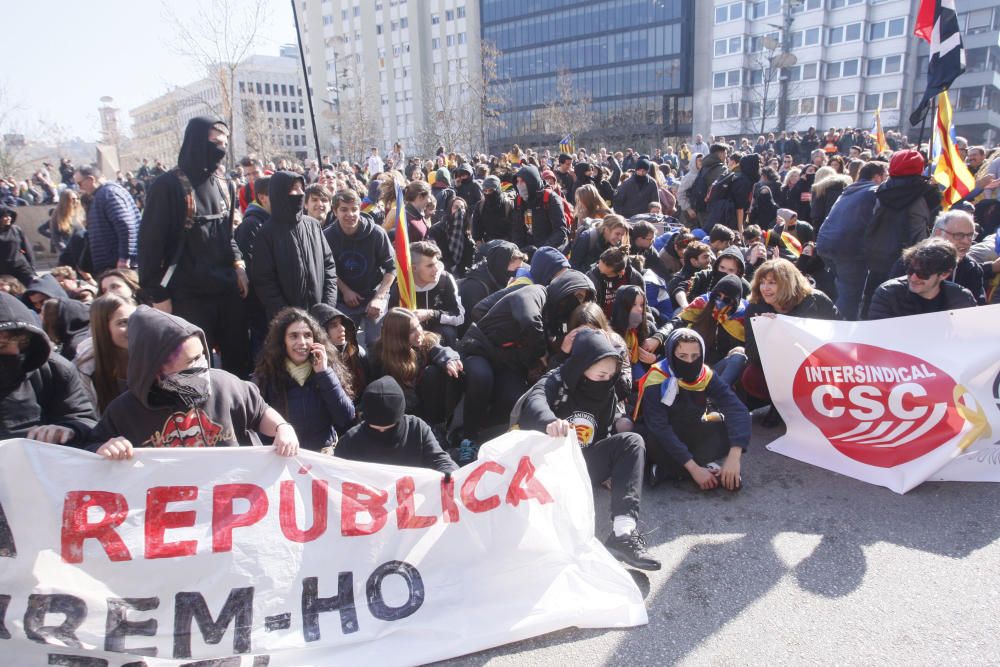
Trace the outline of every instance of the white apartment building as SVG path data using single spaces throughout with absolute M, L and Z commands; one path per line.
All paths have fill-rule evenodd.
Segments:
M 480 71 L 479 0 L 297 0 L 308 72 L 323 150 L 358 162 L 374 145 L 384 154 L 399 140 L 407 154 L 412 154 L 443 137 L 460 122 L 468 123 L 468 114 L 462 113 L 466 78 Z
M 237 67 L 234 101 L 234 119 L 230 140 L 230 151 L 237 159 L 252 152 L 268 158 L 287 156 L 302 159 L 315 155 L 311 131 L 306 114 L 298 53 L 294 47 L 282 47 L 282 56 L 251 55 Z M 138 158 L 160 159 L 167 165 L 174 165 L 187 122 L 193 117 L 203 115 L 223 116 L 222 94 L 218 77 L 207 77 L 175 89 L 130 111 L 132 126 L 131 154 Z
M 872 127 L 875 109 L 880 108 L 884 128 L 908 126 L 917 75 L 917 40 L 912 34 L 918 0 L 717 0 L 700 9 L 698 18 L 712 26 L 710 43 L 699 46 L 712 66 L 696 69 L 696 98 L 694 131 L 716 136 L 757 135 L 763 130 L 805 130 L 811 126 L 823 131 L 831 127 Z M 787 57 L 784 84 L 771 64 L 778 64 Z M 782 110 L 778 106 L 782 91 L 785 95 L 785 128 L 779 127 Z

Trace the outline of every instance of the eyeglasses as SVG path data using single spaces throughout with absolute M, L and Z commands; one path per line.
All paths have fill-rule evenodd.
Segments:
M 975 232 L 966 233 L 958 232 L 951 232 L 946 229 L 942 230 L 944 234 L 953 239 L 960 241 L 969 241 L 973 240 L 975 236 Z
M 913 275 L 922 280 L 928 280 L 937 273 L 935 272 L 917 267 L 911 265 L 906 267 L 906 273 L 908 276 Z

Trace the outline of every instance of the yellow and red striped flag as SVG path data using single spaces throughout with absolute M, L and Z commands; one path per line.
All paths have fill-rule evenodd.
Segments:
M 882 127 L 880 115 L 880 107 L 875 110 L 875 141 L 877 153 L 880 154 L 889 150 L 884 131 Z
M 398 181 L 395 186 L 396 195 L 394 247 L 395 252 L 396 280 L 399 293 L 401 307 L 411 310 L 415 310 L 415 286 L 413 274 L 411 269 L 407 223 L 406 218 L 403 191 Z
M 935 130 L 939 143 L 940 150 L 936 166 L 933 173 L 934 180 L 944 187 L 942 209 L 946 211 L 954 204 L 970 193 L 975 187 L 975 179 L 958 153 L 953 141 L 952 107 L 946 90 L 938 95 L 938 99 Z

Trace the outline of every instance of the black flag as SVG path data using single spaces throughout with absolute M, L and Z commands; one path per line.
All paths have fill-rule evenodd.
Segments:
M 928 81 L 927 88 L 920 103 L 910 116 L 911 125 L 915 126 L 922 123 L 928 111 L 930 102 L 941 92 L 948 90 L 953 81 L 966 70 L 966 62 L 964 48 L 957 17 L 954 0 L 922 0 L 923 5 L 934 3 L 934 21 L 930 36 L 930 54 L 927 77 Z M 919 14 L 923 15 L 925 10 L 922 6 Z

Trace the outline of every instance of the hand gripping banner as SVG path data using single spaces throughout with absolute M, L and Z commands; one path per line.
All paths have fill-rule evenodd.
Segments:
M 356 463 L 305 451 L 295 459 L 277 457 L 269 448 L 138 450 L 132 462 L 105 461 L 93 454 L 25 440 L 0 442 L 0 648 L 3 664 L 87 666 L 193 665 L 214 667 L 353 664 L 413 665 L 451 657 L 569 627 L 630 627 L 648 622 L 636 583 L 595 538 L 592 488 L 578 446 L 570 439 L 555 439 L 533 432 L 513 432 L 484 445 L 479 459 L 448 478 L 431 470 Z
M 768 449 L 808 463 L 903 493 L 928 480 L 971 481 L 1000 481 L 1000 338 L 996 335 L 1000 305 L 867 322 L 843 322 L 785 317 L 755 317 L 752 323 L 772 400 L 787 424 L 787 434 L 768 445 Z

